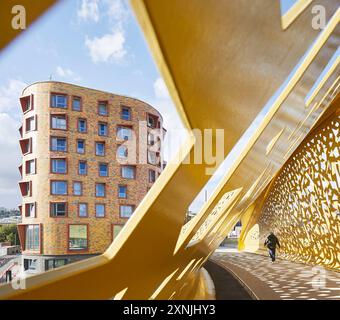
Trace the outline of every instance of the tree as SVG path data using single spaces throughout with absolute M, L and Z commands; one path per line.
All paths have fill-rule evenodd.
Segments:
M 18 235 L 17 226 L 14 224 L 10 224 L 8 225 L 0 225 L 0 242 L 10 242 L 11 244 L 12 245 L 19 244 L 19 239 Z

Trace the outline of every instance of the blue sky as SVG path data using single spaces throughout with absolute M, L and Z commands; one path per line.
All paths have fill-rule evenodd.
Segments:
M 18 129 L 22 116 L 18 101 L 22 89 L 28 84 L 49 79 L 68 82 L 97 89 L 139 98 L 154 106 L 162 113 L 165 126 L 168 130 L 165 155 L 168 160 L 184 140 L 184 134 L 178 132 L 182 125 L 162 79 L 155 65 L 138 24 L 130 8 L 127 0 L 63 0 L 24 33 L 0 55 L 0 146 L 2 153 L 0 172 L 0 206 L 16 207 L 21 200 L 17 183 L 20 178 L 17 169 L 21 157 L 18 144 Z M 204 190 L 207 190 L 209 196 L 221 178 L 226 172 L 238 153 L 246 143 L 267 111 L 267 107 L 264 108 L 207 185 L 197 197 L 190 209 L 197 212 L 204 200 Z M 297 0 L 281 0 L 282 13 L 289 9 Z
M 18 129 L 22 116 L 20 111 L 18 99 L 23 88 L 28 84 L 49 79 L 68 82 L 105 91 L 136 97 L 153 105 L 161 112 L 167 129 L 180 129 L 182 126 L 166 88 L 153 61 L 141 30 L 126 0 L 64 0 L 59 3 L 36 23 L 28 29 L 0 55 L 0 145 L 2 152 L 2 165 L 0 171 L 0 206 L 15 207 L 21 202 L 17 183 L 19 179 L 17 166 L 20 162 L 20 155 L 18 143 Z M 177 148 L 169 135 L 167 146 L 166 157 L 170 157 Z M 183 135 L 176 142 L 183 141 Z
M 159 75 L 152 60 L 142 35 L 136 22 L 125 2 L 100 0 L 91 2 L 98 3 L 97 10 L 91 9 L 81 10 L 82 1 L 63 1 L 53 9 L 23 35 L 2 57 L 0 64 L 1 74 L 6 76 L 20 79 L 25 82 L 32 82 L 40 80 L 48 80 L 51 74 L 53 80 L 63 80 L 72 81 L 78 84 L 131 95 L 135 95 L 144 99 L 152 99 L 154 95 L 152 84 Z M 115 12 L 108 14 L 111 3 L 120 3 L 120 6 L 115 5 Z M 60 68 L 66 73 L 60 72 Z
M 282 15 L 286 13 L 298 0 L 280 0 L 281 12 Z

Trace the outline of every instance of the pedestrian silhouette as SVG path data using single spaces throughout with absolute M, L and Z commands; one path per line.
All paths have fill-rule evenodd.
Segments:
M 275 261 L 276 257 L 276 247 L 277 245 L 280 249 L 280 244 L 278 239 L 274 234 L 272 231 L 266 239 L 264 245 L 265 246 L 267 247 L 269 251 L 269 255 L 273 263 Z

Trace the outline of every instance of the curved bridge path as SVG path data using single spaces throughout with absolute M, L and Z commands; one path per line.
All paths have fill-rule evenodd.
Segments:
M 340 273 L 328 270 L 321 267 L 311 266 L 278 259 L 273 264 L 267 256 L 244 252 L 238 252 L 232 249 L 218 249 L 210 258 L 210 260 L 232 274 L 241 284 L 245 289 L 254 299 L 265 300 L 314 300 L 329 299 L 340 300 Z

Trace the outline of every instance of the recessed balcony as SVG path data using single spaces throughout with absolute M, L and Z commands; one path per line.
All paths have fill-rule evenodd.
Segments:
M 20 175 L 21 179 L 23 175 L 23 171 L 22 170 L 23 166 L 21 165 L 19 165 L 18 168 Z
M 23 197 L 28 197 L 32 196 L 32 183 L 31 181 L 27 181 L 25 182 L 19 182 L 19 185 L 21 193 Z
M 24 114 L 34 109 L 34 105 L 33 101 L 34 103 L 33 95 L 27 95 L 29 96 L 22 97 L 20 98 L 20 102 L 22 110 L 22 111 Z
M 21 138 L 23 137 L 23 126 L 21 125 L 18 130 Z
M 32 153 L 32 138 L 27 138 L 23 139 L 20 139 L 19 142 L 22 154 L 25 155 L 31 153 Z

